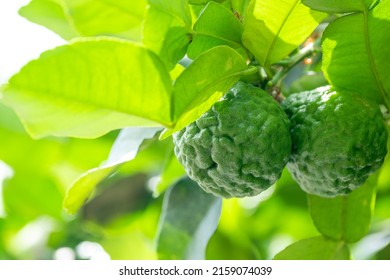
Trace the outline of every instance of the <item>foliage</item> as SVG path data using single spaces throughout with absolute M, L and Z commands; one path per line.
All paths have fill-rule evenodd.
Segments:
M 375 259 L 388 258 L 390 241 L 386 234 L 389 230 L 390 175 L 390 156 L 386 157 L 383 165 L 364 185 L 347 196 L 331 198 L 322 198 L 304 193 L 285 168 L 281 177 L 272 187 L 255 197 L 239 199 L 218 199 L 204 192 L 188 179 L 173 153 L 172 134 L 191 124 L 206 112 L 239 80 L 264 89 L 278 101 L 297 91 L 304 91 L 327 85 L 350 91 L 381 106 L 385 122 L 389 130 L 390 82 L 390 69 L 388 65 L 390 33 L 390 0 L 333 1 L 317 0 L 219 0 L 171 0 L 116 1 L 68 0 L 32 0 L 18 12 L 25 18 L 49 29 L 68 41 L 65 45 L 43 52 L 40 57 L 29 62 L 1 88 L 0 119 L 0 184 L 4 211 L 0 208 L 0 259 L 45 259 L 58 258 L 64 250 L 72 251 L 78 259 L 93 258 L 81 249 L 92 244 L 114 259 L 347 259 L 354 258 Z M 38 232 L 36 241 L 24 237 Z

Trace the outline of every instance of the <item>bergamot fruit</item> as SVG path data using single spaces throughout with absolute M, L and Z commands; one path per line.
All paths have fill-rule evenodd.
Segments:
M 173 135 L 175 147 L 174 151 L 178 159 L 185 168 L 188 176 L 199 184 L 205 191 L 224 198 L 255 196 L 271 186 L 279 177 L 289 158 L 291 150 L 291 138 L 289 130 L 289 120 L 281 107 L 269 94 L 262 90 L 244 82 L 239 82 L 225 94 L 226 95 L 196 121 Z
M 334 197 L 340 195 L 346 195 L 364 183 L 368 176 L 380 168 L 387 152 L 386 146 L 387 138 L 387 133 L 379 107 L 362 98 L 356 93 L 338 90 L 327 87 L 322 87 L 315 90 L 292 94 L 281 103 L 291 121 L 291 133 L 293 145 L 290 161 L 286 166 L 301 188 L 308 193 L 324 197 Z

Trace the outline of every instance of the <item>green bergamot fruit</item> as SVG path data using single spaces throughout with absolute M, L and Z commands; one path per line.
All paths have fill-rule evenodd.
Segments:
M 173 135 L 175 147 L 175 153 L 178 159 L 185 168 L 188 176 L 199 184 L 205 191 L 224 198 L 253 196 L 258 194 L 271 186 L 279 177 L 289 158 L 291 150 L 291 138 L 289 130 L 289 120 L 281 107 L 269 94 L 262 90 L 244 82 L 239 82 L 231 88 L 221 100 L 214 104 L 212 108 L 193 123 Z
M 387 140 L 387 133 L 379 106 L 362 98 L 356 93 L 338 90 L 326 86 L 310 91 L 292 94 L 282 102 L 282 106 L 289 117 L 291 122 L 291 133 L 293 145 L 290 161 L 286 166 L 301 188 L 308 193 L 324 197 L 334 197 L 340 195 L 346 195 L 364 183 L 368 176 L 380 168 L 387 152 L 386 144 Z

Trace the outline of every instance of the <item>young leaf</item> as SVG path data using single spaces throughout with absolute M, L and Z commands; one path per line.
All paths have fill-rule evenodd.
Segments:
M 189 46 L 187 54 L 190 58 L 194 59 L 195 58 L 205 51 L 213 47 L 220 45 L 226 45 L 231 47 L 246 56 L 245 50 L 241 43 L 241 38 L 243 30 L 243 26 L 239 20 L 235 17 L 233 13 L 223 6 L 214 2 L 209 2 L 199 17 L 194 26 L 193 40 Z
M 357 189 L 347 196 L 342 196 L 334 198 L 322 198 L 317 196 L 311 195 L 308 196 L 309 202 L 310 213 L 314 223 L 317 228 L 323 235 L 336 240 L 340 240 L 348 243 L 355 242 L 362 238 L 369 231 L 375 196 L 375 192 L 374 190 L 377 177 L 373 176 L 366 183 L 366 184 Z
M 390 79 L 388 79 L 390 72 L 387 61 L 390 56 L 390 48 L 387 47 L 390 40 L 390 1 L 382 1 L 370 11 L 366 10 L 360 13 L 349 14 L 338 19 L 331 23 L 326 29 L 323 35 L 323 70 L 326 77 L 331 84 L 343 88 L 353 90 L 370 99 L 382 102 L 390 107 Z
M 80 33 L 70 24 L 63 8 L 61 4 L 60 0 L 33 0 L 25 6 L 24 6 L 19 10 L 19 14 L 29 20 L 33 22 L 41 25 L 53 31 L 64 39 L 67 40 L 80 36 Z
M 142 25 L 147 4 L 146 0 L 133 1 L 121 0 L 117 1 L 111 0 L 50 0 L 32 0 L 29 4 L 20 9 L 20 14 L 33 22 L 40 24 L 52 30 L 65 39 L 69 40 L 78 37 L 105 35 L 140 41 L 142 34 Z
M 175 122 L 175 127 L 164 134 L 165 137 L 181 129 L 194 121 L 211 107 L 226 91 L 238 81 L 241 76 L 256 71 L 256 69 L 248 68 L 244 60 L 241 55 L 231 48 L 226 46 L 218 46 L 207 51 L 201 55 L 180 75 L 176 81 L 172 98 L 173 118 Z
M 78 210 L 90 196 L 97 184 L 114 172 L 120 165 L 135 158 L 141 145 L 145 139 L 150 139 L 162 128 L 126 128 L 121 131 L 113 145 L 108 160 L 98 167 L 90 170 L 83 174 L 72 184 L 65 197 L 63 205 L 66 210 L 71 214 L 75 214 Z
M 14 108 L 21 118 L 30 134 L 35 137 L 42 137 L 47 135 L 68 136 L 87 138 L 98 137 L 112 130 L 129 126 L 154 126 L 158 123 L 167 126 L 171 126 L 170 113 L 171 81 L 168 72 L 157 56 L 150 51 L 136 44 L 127 41 L 111 38 L 101 38 L 99 39 L 84 39 L 43 53 L 40 58 L 27 64 L 21 71 L 10 79 L 8 84 L 3 90 L 5 103 Z
M 342 0 L 344 1 L 336 0 L 302 0 L 303 4 L 307 5 L 309 7 L 315 10 L 321 11 L 329 13 L 343 13 L 352 12 L 363 11 L 367 9 L 372 6 L 374 2 L 378 2 L 378 0 L 362 0 L 358 1 L 354 0 Z
M 300 0 L 289 0 L 279 1 L 277 5 L 274 2 L 266 0 L 254 0 L 249 3 L 244 24 L 244 30 L 242 39 L 243 43 L 253 54 L 260 63 L 266 67 L 280 60 L 285 57 L 300 45 L 312 32 L 325 17 L 327 14 L 311 10 L 300 2 Z
M 336 241 L 326 238 L 322 236 L 318 236 L 313 238 L 305 239 L 299 241 L 289 246 L 275 256 L 274 260 L 350 260 L 350 251 L 348 245 L 347 245 L 341 241 Z
M 189 6 L 187 0 L 172 0 L 168 1 L 162 0 L 149 0 L 150 5 L 147 11 L 144 27 L 143 36 L 144 34 L 143 42 L 145 45 L 159 55 L 166 65 L 168 69 L 172 69 L 179 60 L 185 55 L 190 39 L 192 21 Z
M 221 199 L 209 194 L 205 192 L 193 181 L 185 177 L 177 183 L 166 192 L 164 199 L 163 208 L 159 224 L 159 231 L 157 241 L 157 248 L 159 259 L 204 259 L 206 247 L 209 240 L 216 229 L 218 224 L 221 211 Z

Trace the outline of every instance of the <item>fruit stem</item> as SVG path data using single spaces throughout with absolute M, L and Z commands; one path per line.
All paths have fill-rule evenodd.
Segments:
M 298 50 L 298 52 L 287 59 L 285 60 L 280 61 L 280 62 L 276 64 L 279 65 L 279 69 L 272 78 L 267 86 L 268 87 L 272 87 L 278 85 L 280 82 L 292 68 L 305 59 L 311 56 L 316 53 L 317 53 L 320 48 L 320 42 L 321 44 L 320 38 L 317 38 L 317 39 Z

